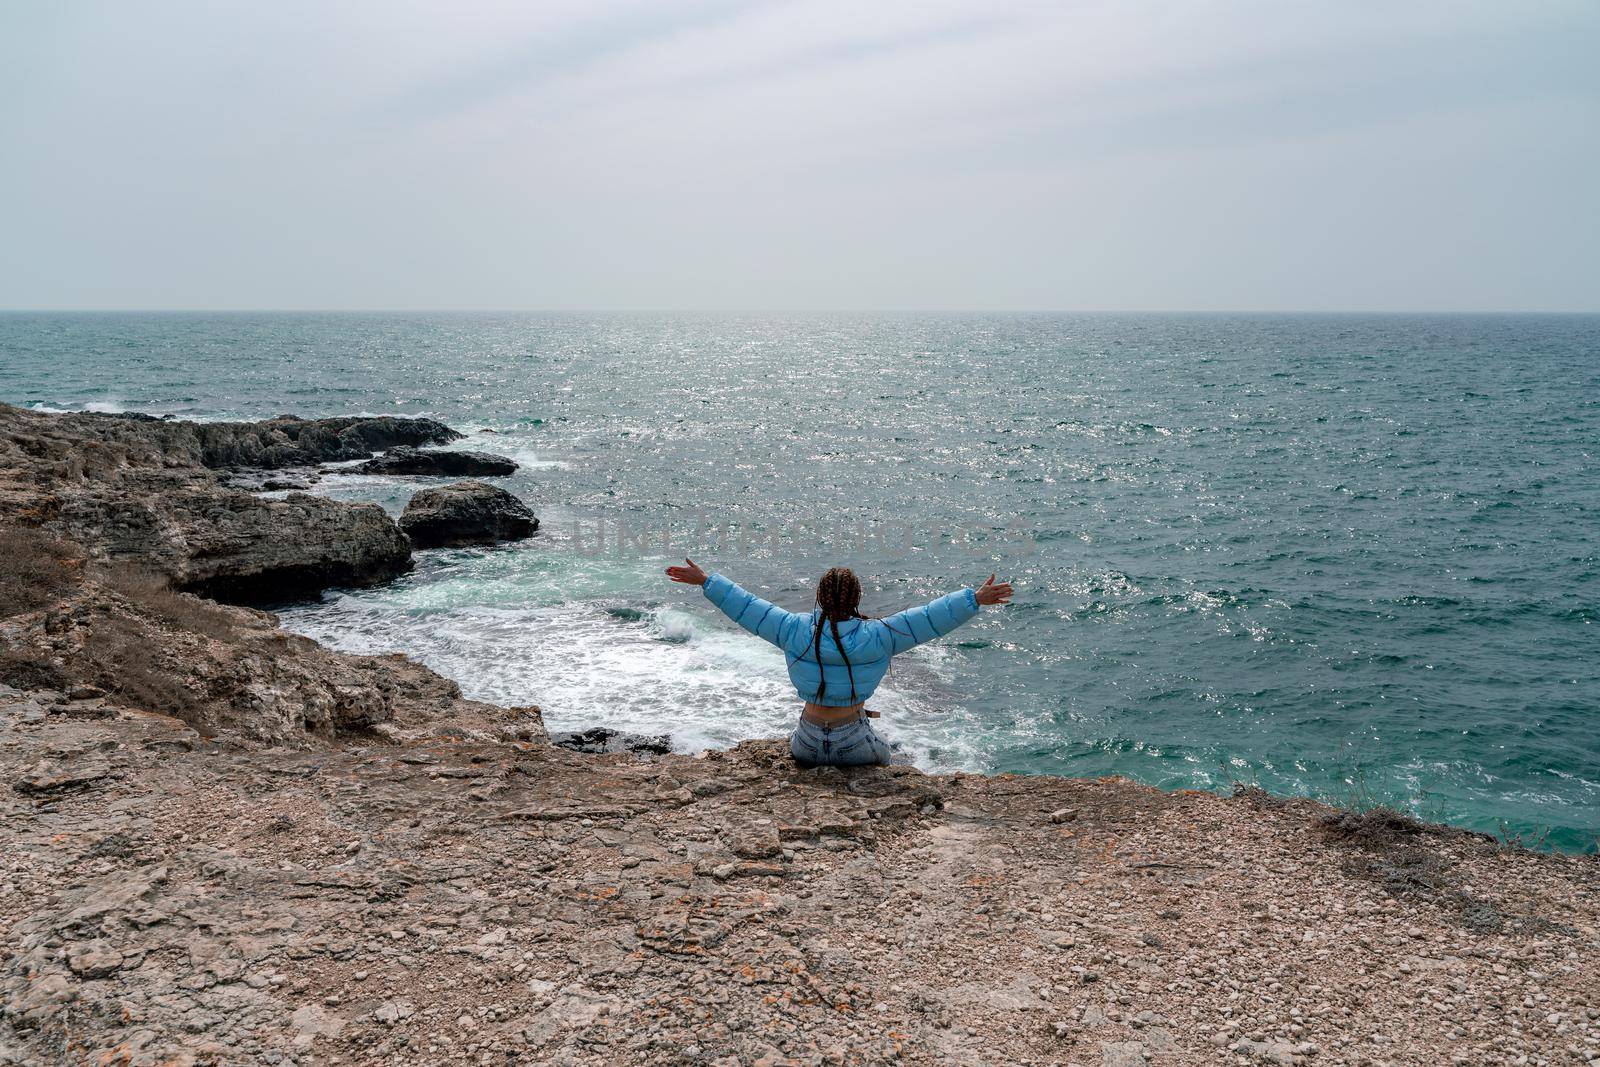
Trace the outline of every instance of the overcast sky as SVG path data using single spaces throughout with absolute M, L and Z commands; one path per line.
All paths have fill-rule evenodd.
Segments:
M 860 2 L 289 2 L 4 0 L 0 27 L 0 308 L 1378 309 L 1600 309 L 1600 2 L 1397 2 Z

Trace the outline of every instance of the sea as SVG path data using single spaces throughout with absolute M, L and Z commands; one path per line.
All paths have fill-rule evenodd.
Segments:
M 1126 777 L 1166 789 L 1232 790 L 1238 784 L 1358 806 L 1382 804 L 1540 847 L 1594 852 L 1600 817 L 1600 315 L 349 313 L 0 314 L 0 400 L 43 411 L 139 411 L 202 420 L 393 413 L 442 419 L 468 436 L 455 446 L 511 456 L 521 469 L 501 482 L 541 517 L 535 538 L 494 548 L 419 551 L 414 572 L 390 584 L 278 607 L 284 625 L 343 651 L 410 654 L 484 701 L 540 705 L 552 730 L 602 726 L 669 737 L 686 754 L 787 733 L 799 708 L 779 651 L 730 625 L 695 589 L 668 583 L 662 568 L 687 556 L 788 609 L 807 611 L 822 571 L 849 565 L 863 578 L 865 612 L 882 616 L 996 575 L 1015 584 L 1015 601 L 899 658 L 873 703 L 900 758 L 937 771 Z M 314 491 L 398 511 L 431 480 L 332 471 Z

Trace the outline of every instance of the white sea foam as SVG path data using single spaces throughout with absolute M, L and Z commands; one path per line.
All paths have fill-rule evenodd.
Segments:
M 85 412 L 109 414 L 119 414 L 128 410 L 121 401 L 113 399 L 106 399 L 87 402 L 76 406 L 57 406 L 42 401 L 30 405 L 30 409 L 38 412 L 60 414 Z
M 459 682 L 469 697 L 508 704 L 539 703 L 552 730 L 579 729 L 597 725 L 646 734 L 669 733 L 680 752 L 728 746 L 745 738 L 782 735 L 794 712 L 794 701 L 778 656 L 755 656 L 742 635 L 700 632 L 688 618 L 621 620 L 592 603 L 520 608 L 467 607 L 437 612 L 400 611 L 363 594 L 351 594 L 317 610 L 285 612 L 286 624 L 337 648 L 367 653 L 402 650 Z
M 493 434 L 470 434 L 468 442 L 458 442 L 448 447 L 458 447 L 469 442 L 472 449 L 504 456 L 511 459 L 524 469 L 571 469 L 572 463 L 551 457 L 547 447 L 541 447 L 527 439 L 527 435 L 513 431 L 498 431 Z
M 370 654 L 401 650 L 459 682 L 468 697 L 506 704 L 539 704 L 553 731 L 603 726 L 635 733 L 671 735 L 675 749 L 686 753 L 728 747 L 750 738 L 786 736 L 794 724 L 800 702 L 787 677 L 783 656 L 768 644 L 685 607 L 667 606 L 638 613 L 613 611 L 593 602 L 492 606 L 444 607 L 450 587 L 505 604 L 519 596 L 475 570 L 472 577 L 348 594 L 320 606 L 285 610 L 284 625 L 339 649 Z M 872 698 L 882 733 L 922 766 L 974 769 L 983 763 L 958 708 L 932 706 L 890 684 Z
M 503 453 L 508 455 L 524 469 L 570 469 L 572 465 L 570 462 L 542 457 L 537 451 L 529 449 Z

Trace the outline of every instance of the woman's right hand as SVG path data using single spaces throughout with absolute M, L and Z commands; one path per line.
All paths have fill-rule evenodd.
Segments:
M 975 591 L 977 603 L 981 606 L 988 606 L 1009 603 L 1013 590 L 1009 583 L 996 583 L 996 574 L 991 574 L 983 586 Z
M 669 566 L 665 572 L 672 581 L 685 584 L 704 585 L 708 576 L 693 560 L 686 557 L 685 562 L 688 566 Z

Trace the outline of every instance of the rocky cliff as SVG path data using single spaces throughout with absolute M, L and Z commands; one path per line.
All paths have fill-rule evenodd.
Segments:
M 271 614 L 216 603 L 190 592 L 228 601 L 286 600 L 334 585 L 366 585 L 409 569 L 412 544 L 381 508 L 297 494 L 274 500 L 222 486 L 212 468 L 246 460 L 277 464 L 338 458 L 397 443 L 452 440 L 456 432 L 431 420 L 278 418 L 264 423 L 200 425 L 133 416 L 43 415 L 0 404 L 0 683 L 50 688 L 103 690 L 118 704 L 175 715 L 208 736 L 296 744 L 319 738 L 399 736 L 408 730 L 445 731 L 455 736 L 544 737 L 536 709 L 502 709 L 463 700 L 456 684 L 402 658 L 340 655 L 280 630 Z
M 234 741 L 298 745 L 355 738 L 368 741 L 442 737 L 544 740 L 545 735 L 537 708 L 499 708 L 463 699 L 458 685 L 401 656 L 358 656 L 333 652 L 306 638 L 284 632 L 270 613 L 218 604 L 168 588 L 159 578 L 129 569 L 105 570 L 85 561 L 54 594 L 33 610 L 17 612 L 14 605 L 0 605 L 0 683 L 67 693 L 92 693 L 107 697 L 112 705 L 178 717 L 202 736 Z M 0 533 L 0 547 L 15 549 L 17 542 Z
M 552 745 L 439 737 L 390 745 L 354 738 L 308 750 L 210 743 L 179 721 L 85 695 L 0 692 L 0 1063 L 295 1064 L 843 1065 L 1392 1065 L 1583 1063 L 1600 1039 L 1600 891 L 1594 859 L 1533 854 L 1472 835 L 1264 797 L 1166 793 L 1117 780 L 924 775 L 910 768 L 798 771 L 775 740 L 706 756 L 581 755 Z

